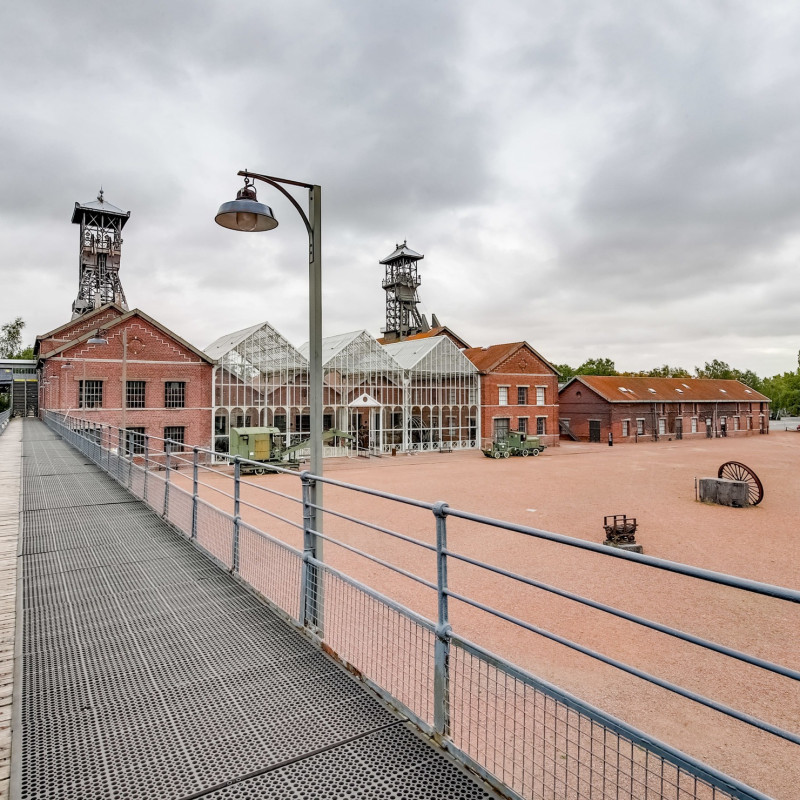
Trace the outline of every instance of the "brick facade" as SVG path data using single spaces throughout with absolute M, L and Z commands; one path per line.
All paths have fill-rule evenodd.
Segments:
M 102 308 L 37 339 L 36 347 L 41 374 L 40 406 L 41 410 L 55 410 L 93 423 L 141 429 L 150 436 L 164 438 L 166 428 L 183 428 L 184 443 L 210 448 L 212 429 L 212 360 L 139 310 L 127 312 L 116 306 Z M 143 381 L 143 401 L 144 407 L 131 407 L 139 402 L 125 403 L 125 385 Z M 84 380 L 89 399 L 89 390 L 101 386 L 98 407 L 80 407 L 80 387 Z M 99 327 L 104 329 L 108 344 L 89 344 L 88 339 L 95 335 Z M 172 384 L 167 398 L 167 382 Z M 131 392 L 142 388 L 138 383 Z
M 544 444 L 551 446 L 558 445 L 558 375 L 554 368 L 525 341 L 482 348 L 469 348 L 463 352 L 478 368 L 481 380 L 481 435 L 483 448 L 490 446 L 494 437 L 505 429 L 516 430 L 524 429 L 532 435 L 540 435 Z
M 560 420 L 578 440 L 607 443 L 610 432 L 614 443 L 636 442 L 640 439 L 676 439 L 752 435 L 769 431 L 769 399 L 737 381 L 718 380 L 581 376 L 572 380 L 560 390 Z

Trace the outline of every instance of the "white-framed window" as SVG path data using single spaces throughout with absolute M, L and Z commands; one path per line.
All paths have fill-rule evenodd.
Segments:
M 645 419 L 641 418 L 637 418 L 636 423 L 637 435 L 643 435 L 645 432 Z
M 625 419 L 626 420 L 622 420 L 622 437 L 628 437 L 629 435 L 629 420 Z
M 740 417 L 735 415 L 734 420 L 734 430 L 737 431 L 740 429 Z
M 517 420 L 517 430 L 520 432 L 527 433 L 528 429 L 528 417 L 519 417 Z
M 546 435 L 546 417 L 536 417 L 536 423 L 537 429 L 536 431 L 537 435 Z
M 503 406 L 508 405 L 508 386 L 498 386 L 499 395 L 498 400 L 498 405 Z
M 698 421 L 697 417 L 692 417 L 691 420 L 691 433 L 697 433 L 698 429 Z
M 659 418 L 658 423 L 658 430 L 660 435 L 666 434 L 666 420 L 663 418 Z
M 545 405 L 545 387 L 537 386 L 536 389 L 536 405 Z

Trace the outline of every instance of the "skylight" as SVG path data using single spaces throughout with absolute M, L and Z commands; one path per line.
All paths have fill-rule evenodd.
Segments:
M 618 387 L 620 391 L 624 393 L 629 391 L 624 387 Z
M 679 388 L 676 388 L 676 392 L 681 393 L 683 393 L 683 390 Z
M 656 390 L 652 388 L 648 388 L 648 391 L 655 394 L 656 392 Z
M 724 389 L 720 389 L 720 392 L 725 393 L 727 393 L 727 390 Z
M 683 383 L 682 384 L 683 386 L 688 389 L 690 388 L 687 384 Z
M 751 394 L 753 392 L 749 389 L 745 389 L 745 393 Z

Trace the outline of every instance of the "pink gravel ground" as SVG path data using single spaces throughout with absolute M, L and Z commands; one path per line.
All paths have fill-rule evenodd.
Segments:
M 800 545 L 798 541 L 800 433 L 773 431 L 769 436 L 614 445 L 563 444 L 534 458 L 492 461 L 474 452 L 326 461 L 325 474 L 329 478 L 428 501 L 446 500 L 452 507 L 600 543 L 604 514 L 624 513 L 638 519 L 637 539 L 645 554 L 800 590 Z M 449 549 L 793 668 L 800 668 L 800 606 L 702 582 L 510 532 L 485 528 L 450 517 L 447 524 Z M 450 601 L 454 630 L 542 677 L 779 800 L 795 800 L 800 794 L 800 748 L 744 725 L 466 605 Z M 800 734 L 800 684 L 713 653 L 450 559 L 450 588 L 595 650 Z M 327 485 L 324 503 L 346 513 L 433 544 L 435 540 L 432 513 Z M 750 465 L 765 486 L 763 503 L 741 510 L 696 502 L 694 478 L 716 476 L 719 465 L 731 459 Z M 435 616 L 435 593 L 326 542 L 324 560 L 424 614 Z M 436 563 L 429 552 L 326 515 L 325 532 L 433 581 Z M 242 498 L 297 520 L 297 505 L 277 496 L 268 501 L 256 485 L 298 495 L 296 477 L 249 476 Z M 297 547 L 301 543 L 298 532 L 246 506 L 242 516 Z M 229 478 L 204 473 L 204 482 L 229 488 Z

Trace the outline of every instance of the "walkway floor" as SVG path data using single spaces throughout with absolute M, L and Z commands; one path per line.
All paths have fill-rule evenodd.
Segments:
M 486 791 L 414 732 L 414 727 L 390 713 L 355 680 L 136 499 L 37 421 L 25 420 L 23 443 L 22 560 L 24 617 L 22 655 L 21 731 L 14 731 L 14 743 L 22 742 L 21 764 L 12 773 L 12 798 L 51 798 L 211 798 L 490 798 Z

